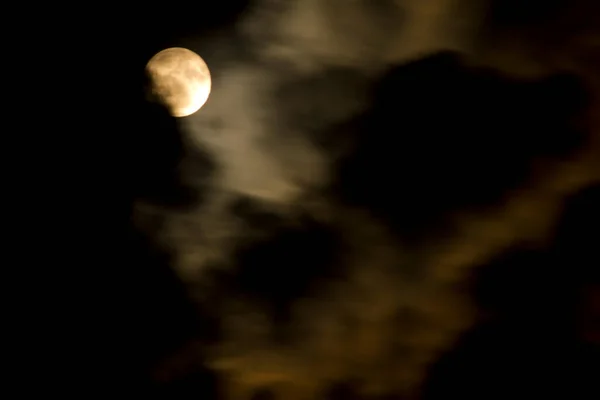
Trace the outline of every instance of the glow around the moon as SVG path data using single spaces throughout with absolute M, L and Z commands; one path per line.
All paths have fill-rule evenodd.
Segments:
M 211 77 L 207 64 L 199 55 L 188 49 L 177 47 L 173 47 L 161 51 L 152 57 L 146 66 L 152 82 L 152 91 L 165 105 L 173 116 L 178 117 L 188 116 L 196 112 L 207 102 L 211 89 Z

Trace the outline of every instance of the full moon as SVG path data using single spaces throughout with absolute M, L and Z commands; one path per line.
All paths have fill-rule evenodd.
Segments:
M 191 115 L 200 109 L 208 99 L 211 89 L 211 77 L 207 64 L 198 54 L 186 48 L 172 47 L 161 51 L 152 57 L 145 67 L 151 79 L 152 91 L 167 108 L 174 117 L 183 117 Z

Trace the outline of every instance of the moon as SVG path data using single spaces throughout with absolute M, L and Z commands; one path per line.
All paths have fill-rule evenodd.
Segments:
M 146 70 L 150 77 L 153 93 L 167 108 L 174 117 L 186 117 L 198 111 L 207 101 L 211 90 L 211 76 L 207 64 L 199 55 L 189 49 L 178 47 L 173 47 L 160 51 L 149 60 L 146 66 Z

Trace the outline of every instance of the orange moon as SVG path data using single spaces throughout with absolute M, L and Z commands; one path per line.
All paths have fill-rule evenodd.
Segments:
M 191 115 L 197 111 L 207 102 L 211 89 L 211 76 L 207 64 L 199 55 L 189 49 L 178 47 L 173 47 L 161 51 L 152 57 L 146 65 L 146 69 L 151 79 L 152 91 L 167 108 L 174 117 L 183 117 Z

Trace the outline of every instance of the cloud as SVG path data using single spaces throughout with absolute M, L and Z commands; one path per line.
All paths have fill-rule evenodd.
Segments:
M 520 394 L 533 393 L 539 395 L 576 389 L 572 396 L 582 398 L 595 391 L 593 374 L 595 359 L 592 348 L 598 344 L 598 331 L 592 321 L 598 318 L 598 311 L 593 298 L 598 295 L 597 252 L 588 247 L 592 236 L 588 233 L 590 228 L 597 225 L 599 187 L 597 183 L 579 190 L 566 197 L 556 231 L 546 246 L 524 245 L 509 249 L 475 270 L 469 286 L 481 308 L 480 319 L 482 323 L 466 335 L 452 351 L 441 359 L 432 373 L 425 398 L 433 398 L 459 393 L 468 398 L 478 398 L 489 390 L 492 398 L 504 398 L 518 389 Z M 548 376 L 556 376 L 558 381 L 549 385 L 547 381 Z
M 575 126 L 575 121 L 587 105 L 589 96 L 582 83 L 575 76 L 559 76 L 532 83 L 498 76 L 494 71 L 468 69 L 456 54 L 444 53 L 394 68 L 378 85 L 373 106 L 356 124 L 360 129 L 354 152 L 341 164 L 340 189 L 349 200 L 372 208 L 405 233 L 421 229 L 430 234 L 429 229 L 441 217 L 453 211 L 498 202 L 510 189 L 521 186 L 528 177 L 533 163 L 543 159 L 564 157 L 585 143 L 588 132 Z
M 455 21 L 464 2 L 438 1 L 297 1 L 258 1 L 228 30 L 179 42 L 204 56 L 213 72 L 213 93 L 202 111 L 180 123 L 186 147 L 209 153 L 215 165 L 211 175 L 197 175 L 203 168 L 190 153 L 179 166 L 185 181 L 209 190 L 188 209 L 162 210 L 163 224 L 155 236 L 174 252 L 173 266 L 186 282 L 199 310 L 215 323 L 217 341 L 184 351 L 187 365 L 202 364 L 219 372 L 230 399 L 243 399 L 268 388 L 280 398 L 321 398 L 334 386 L 352 388 L 366 396 L 417 393 L 431 364 L 475 321 L 475 311 L 462 285 L 471 270 L 515 243 L 540 241 L 546 238 L 565 195 L 595 178 L 591 156 L 581 149 L 590 127 L 581 124 L 579 113 L 589 100 L 579 81 L 568 75 L 533 81 L 508 77 L 475 66 L 481 59 L 475 50 L 465 60 L 450 53 L 424 57 L 438 50 L 459 48 L 468 53 L 475 39 L 469 33 L 478 26 L 477 14 Z

